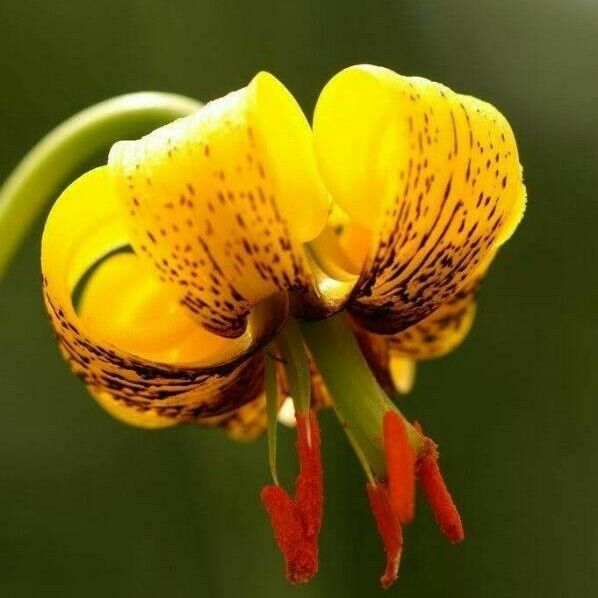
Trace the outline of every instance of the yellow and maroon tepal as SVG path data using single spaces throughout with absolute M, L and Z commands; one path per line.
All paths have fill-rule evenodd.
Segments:
M 388 559 L 382 583 L 386 588 L 396 579 L 403 542 L 402 526 L 413 519 L 416 479 L 421 485 L 441 529 L 452 543 L 463 539 L 461 520 L 438 469 L 436 445 L 402 416 L 387 394 L 410 390 L 416 361 L 442 355 L 460 344 L 473 322 L 478 287 L 499 247 L 512 235 L 525 210 L 525 193 L 515 139 L 506 119 L 491 105 L 421 78 L 404 77 L 384 68 L 362 65 L 342 70 L 322 89 L 311 128 L 297 103 L 282 84 L 268 73 L 259 73 L 249 85 L 137 140 L 114 144 L 106 164 L 80 177 L 65 190 L 49 214 L 41 248 L 45 300 L 63 355 L 103 408 L 124 422 L 152 429 L 188 422 L 222 426 L 236 439 L 253 439 L 267 427 L 273 483 L 261 493 L 292 582 L 305 582 L 317 572 L 323 495 L 320 437 L 315 410 L 332 405 L 367 475 L 367 492 Z M 276 477 L 276 418 L 292 396 L 296 417 L 300 466 L 294 497 L 281 488 Z

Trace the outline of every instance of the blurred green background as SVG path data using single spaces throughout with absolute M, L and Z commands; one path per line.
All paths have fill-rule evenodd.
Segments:
M 467 541 L 457 548 L 446 545 L 424 504 L 407 535 L 400 582 L 388 595 L 410 597 L 473 597 L 586 596 L 598 594 L 597 358 L 598 302 L 596 168 L 598 153 L 598 2 L 594 0 L 311 1 L 137 0 L 0 0 L 1 179 L 45 132 L 77 110 L 114 94 L 145 89 L 169 90 L 208 100 L 244 85 L 260 68 L 272 71 L 286 83 L 310 114 L 320 88 L 335 71 L 352 63 L 370 62 L 434 79 L 494 102 L 509 117 L 518 138 L 529 196 L 528 214 L 513 240 L 504 248 L 483 289 L 477 325 L 459 352 L 421 368 L 415 391 L 405 402 L 406 413 L 421 420 L 441 445 L 444 469 L 466 521 Z M 0 289 L 0 595 L 8 597 L 53 596 L 301 597 L 376 596 L 384 559 L 364 493 L 362 472 L 331 414 L 323 417 L 327 496 L 319 576 L 308 586 L 293 589 L 284 582 L 281 561 L 257 496 L 268 478 L 265 441 L 246 446 L 233 444 L 218 433 L 188 428 L 157 432 L 130 430 L 102 413 L 61 361 L 42 308 L 39 285 L 39 223 L 18 255 Z M 292 433 L 282 437 L 282 469 L 293 472 Z

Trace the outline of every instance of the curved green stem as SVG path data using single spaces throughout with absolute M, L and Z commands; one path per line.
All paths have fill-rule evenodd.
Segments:
M 316 322 L 302 323 L 301 329 L 305 340 L 330 393 L 337 416 L 349 434 L 352 441 L 362 453 L 374 474 L 381 478 L 386 477 L 386 467 L 382 436 L 383 416 L 390 409 L 400 413 L 397 407 L 380 387 L 366 362 L 344 315 L 340 314 L 329 319 Z M 422 436 L 405 419 L 409 440 L 417 452 L 421 449 Z
M 0 188 L 0 281 L 5 272 L 11 258 L 34 220 L 61 184 L 98 152 L 119 140 L 129 137 L 137 137 L 159 126 L 197 110 L 202 106 L 199 102 L 179 95 L 156 92 L 142 92 L 120 96 L 94 105 L 78 113 L 54 129 L 35 146 L 18 165 Z

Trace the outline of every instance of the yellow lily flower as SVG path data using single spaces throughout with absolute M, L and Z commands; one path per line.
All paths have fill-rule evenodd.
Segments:
M 71 367 L 106 411 L 130 424 L 153 429 L 188 422 L 225 426 L 234 438 L 254 438 L 268 425 L 273 484 L 262 495 L 292 582 L 306 581 L 317 571 L 317 542 L 323 505 L 318 425 L 311 408 L 332 403 L 368 476 L 368 494 L 387 555 L 387 567 L 381 583 L 386 587 L 396 578 L 402 545 L 401 526 L 412 518 L 414 481 L 418 477 L 441 527 L 452 542 L 464 537 L 460 519 L 437 468 L 435 444 L 400 415 L 365 364 L 364 355 L 382 386 L 409 391 L 416 361 L 442 355 L 457 346 L 473 323 L 476 290 L 499 246 L 509 238 L 523 215 L 525 196 L 515 138 L 505 118 L 492 106 L 424 79 L 404 77 L 384 68 L 364 65 L 347 68 L 328 81 L 317 102 L 312 130 L 293 97 L 274 76 L 261 72 L 247 86 L 137 140 L 114 144 L 106 165 L 84 174 L 63 192 L 48 217 L 41 245 L 45 302 L 62 351 Z M 275 418 L 286 392 L 294 398 L 301 468 L 294 499 L 275 482 Z

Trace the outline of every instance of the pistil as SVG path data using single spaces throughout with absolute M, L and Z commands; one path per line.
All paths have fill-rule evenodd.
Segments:
M 352 440 L 359 448 L 376 478 L 382 481 L 388 477 L 388 470 L 383 435 L 383 420 L 386 413 L 393 412 L 403 420 L 407 440 L 416 456 L 424 449 L 424 437 L 401 415 L 399 410 L 380 387 L 363 356 L 343 313 L 326 320 L 301 324 L 301 331 L 313 358 L 333 399 L 333 407 L 344 429 L 350 433 Z
M 411 425 L 379 386 L 360 350 L 356 340 L 342 314 L 328 320 L 302 324 L 301 329 L 311 354 L 331 396 L 335 411 L 352 444 L 368 478 L 366 490 L 386 555 L 386 567 L 381 580 L 383 588 L 388 588 L 397 578 L 403 543 L 402 526 L 412 520 L 415 508 L 415 482 L 417 477 L 440 528 L 452 543 L 459 542 L 464 536 L 460 517 L 440 472 L 436 444 L 425 436 L 418 425 Z

